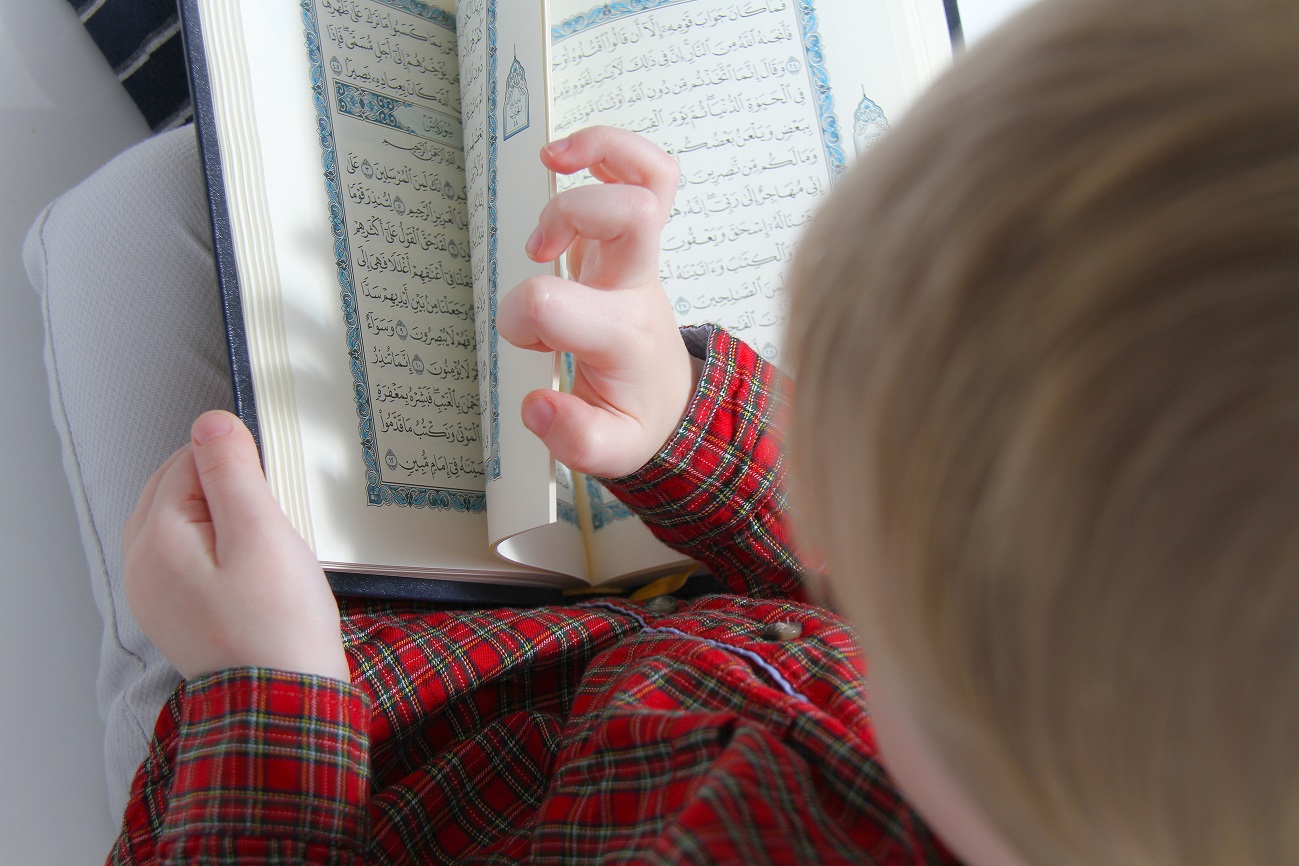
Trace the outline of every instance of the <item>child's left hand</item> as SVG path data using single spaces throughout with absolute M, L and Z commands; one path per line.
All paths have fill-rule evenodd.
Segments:
M 338 606 L 314 553 L 285 516 L 266 482 L 251 435 L 239 419 L 225 412 L 207 412 L 192 425 L 192 440 L 164 463 L 147 483 L 123 531 L 124 585 L 132 611 L 145 633 L 184 677 L 191 678 L 233 667 L 265 667 L 349 680 L 349 666 L 342 644 Z
M 497 322 L 501 336 L 523 349 L 572 352 L 576 362 L 572 392 L 535 391 L 526 396 L 522 410 L 525 425 L 543 440 L 555 458 L 576 471 L 613 478 L 636 471 L 662 448 L 682 419 L 694 387 L 695 374 L 659 277 L 659 241 L 676 193 L 679 169 L 672 158 L 646 139 L 631 132 L 608 127 L 592 127 L 545 146 L 541 161 L 558 174 L 571 174 L 586 168 L 601 184 L 575 187 L 553 198 L 544 209 L 526 252 L 537 262 L 553 261 L 567 251 L 571 281 L 547 275 L 528 279 L 502 299 Z

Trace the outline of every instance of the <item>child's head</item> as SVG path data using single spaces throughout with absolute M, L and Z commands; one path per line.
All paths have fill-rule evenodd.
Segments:
M 1045 864 L 1299 863 L 1299 173 L 1299 12 L 1290 0 L 1049 0 L 969 52 L 837 190 L 806 239 L 794 272 L 791 348 L 798 385 L 791 433 L 802 530 L 828 560 L 838 605 L 859 625 L 881 687 L 881 750 L 889 763 L 900 702 L 905 722 L 963 802 L 1026 862 Z M 943 817 L 949 793 L 908 790 L 960 846 L 963 830 Z M 903 787 L 929 784 L 899 765 Z

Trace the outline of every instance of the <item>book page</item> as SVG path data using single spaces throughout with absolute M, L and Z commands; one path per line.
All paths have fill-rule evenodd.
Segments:
M 455 39 L 446 8 L 380 0 L 307 0 L 301 4 L 202 0 L 202 24 L 218 111 L 222 159 L 230 198 L 242 292 L 279 313 L 266 365 L 275 384 L 257 383 L 262 429 L 294 428 L 297 449 L 271 444 L 294 436 L 266 436 L 268 477 L 272 463 L 298 465 L 310 519 L 301 529 L 330 567 L 404 574 L 432 570 L 440 576 L 489 575 L 522 582 L 539 579 L 492 556 L 487 543 L 467 255 L 467 221 L 456 89 Z
M 813 211 L 852 161 L 884 133 L 952 57 L 942 0 L 652 0 L 594 5 L 587 0 L 552 0 L 552 83 L 555 134 L 562 135 L 592 124 L 616 125 L 645 135 L 677 158 L 683 172 L 674 207 L 661 242 L 661 278 L 681 324 L 717 323 L 746 340 L 767 360 L 779 363 L 785 322 L 784 274 Z M 596 482 L 588 480 L 595 574 L 604 575 L 615 560 L 652 558 L 652 547 L 640 537 L 645 533 Z M 591 180 L 581 175 L 559 181 L 561 189 Z
M 746 340 L 768 360 L 779 361 L 784 322 L 783 275 L 812 212 L 854 157 L 895 120 L 951 56 L 941 0 L 664 0 L 595 6 L 581 0 L 553 0 L 552 57 L 555 127 L 558 136 L 598 122 L 643 133 L 673 155 L 682 167 L 682 181 L 662 244 L 662 279 L 682 324 L 717 323 Z
M 452 14 L 432 6 L 411 6 L 414 12 L 401 11 L 379 0 L 311 0 L 303 9 L 335 250 L 340 307 L 346 326 L 360 444 L 365 466 L 370 504 L 483 512 L 485 503 L 472 295 L 456 37 Z
M 656 539 L 645 525 L 622 503 L 593 477 L 574 472 L 574 483 L 581 489 L 579 518 L 585 522 L 588 533 L 588 551 L 591 571 L 590 584 L 595 585 L 634 585 L 645 582 L 644 578 L 674 572 L 691 570 L 695 565 L 691 560 Z
M 554 464 L 543 444 L 521 424 L 520 407 L 527 392 L 557 385 L 555 356 L 519 350 L 498 337 L 495 321 L 498 302 L 528 276 L 554 273 L 553 265 L 538 265 L 527 258 L 523 248 L 553 190 L 549 174 L 539 163 L 539 149 L 550 139 L 545 75 L 548 43 L 545 0 L 461 0 L 457 9 L 465 131 L 466 172 L 474 282 L 479 381 L 484 409 L 484 463 L 488 496 L 489 532 L 498 553 L 514 561 L 584 576 L 588 565 L 566 473 Z

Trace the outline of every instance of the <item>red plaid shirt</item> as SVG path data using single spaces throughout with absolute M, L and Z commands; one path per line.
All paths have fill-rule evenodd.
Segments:
M 707 564 L 731 593 L 664 605 L 605 598 L 560 608 L 446 611 L 413 604 L 344 602 L 343 629 L 354 685 L 264 669 L 235 669 L 183 684 L 161 713 L 149 755 L 139 769 L 111 863 L 574 863 L 610 859 L 625 863 L 947 863 L 950 858 L 900 797 L 877 761 L 857 645 L 845 623 L 805 599 L 784 525 L 783 446 L 772 420 L 780 390 L 776 372 L 737 339 L 713 330 L 700 386 L 677 435 L 649 465 L 611 486 L 668 543 Z M 772 634 L 773 622 L 802 627 L 798 636 Z

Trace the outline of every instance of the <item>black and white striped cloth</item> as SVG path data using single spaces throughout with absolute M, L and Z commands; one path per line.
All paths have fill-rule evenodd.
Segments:
M 192 114 L 176 0 L 68 0 L 80 19 L 153 130 L 160 131 L 184 124 L 192 119 Z

